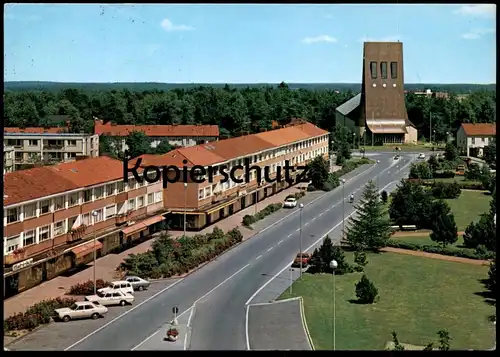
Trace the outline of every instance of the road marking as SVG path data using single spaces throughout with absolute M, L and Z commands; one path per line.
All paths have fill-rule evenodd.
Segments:
M 248 321 L 249 321 L 248 317 L 249 315 L 249 311 L 250 305 L 246 305 L 245 323 L 245 328 L 246 346 L 247 350 L 250 350 L 249 333 L 249 325 Z
M 311 222 L 307 222 L 303 225 L 306 226 Z
M 296 231 L 297 232 L 301 229 L 299 228 L 297 228 Z
M 315 217 L 311 220 L 314 221 L 316 220 L 316 217 Z
M 288 238 L 292 236 L 292 234 L 290 234 L 286 237 Z
M 184 278 L 182 278 L 177 281 L 148 298 L 140 303 L 136 305 L 129 310 L 110 321 L 104 325 L 95 330 L 81 339 L 71 345 L 64 350 L 65 351 L 69 350 L 73 347 L 79 344 L 88 338 L 115 322 L 123 317 L 151 300 L 184 280 Z
M 322 212 L 318 215 L 321 216 L 325 213 L 323 212 Z
M 272 250 L 273 248 L 274 247 L 269 247 L 271 248 L 267 249 L 268 252 Z
M 190 333 L 192 317 L 193 317 L 195 309 L 195 307 L 194 305 L 192 309 L 191 307 L 191 312 L 189 316 L 187 324 L 187 328 L 185 336 L 183 349 L 186 350 L 187 350 L 188 344 L 188 334 L 190 339 Z
M 279 245 L 280 244 L 284 241 L 282 240 L 280 240 L 277 244 Z
M 258 255 L 260 256 L 256 257 L 256 260 L 260 259 L 262 256 L 263 255 Z

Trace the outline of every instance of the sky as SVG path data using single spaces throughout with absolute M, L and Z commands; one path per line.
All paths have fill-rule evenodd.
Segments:
M 362 49 L 364 41 L 403 41 L 405 83 L 496 83 L 496 5 L 349 5 L 227 4 L 109 5 L 87 4 L 10 4 L 4 6 L 4 81 L 214 83 L 360 83 L 362 73 Z

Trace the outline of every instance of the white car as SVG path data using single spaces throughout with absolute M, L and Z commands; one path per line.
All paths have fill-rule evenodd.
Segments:
M 122 292 L 131 294 L 135 293 L 133 287 L 130 282 L 126 281 L 113 281 L 115 282 L 111 282 L 109 287 L 102 288 L 97 291 L 102 292 L 107 291 L 107 289 L 111 289 Z
M 288 208 L 293 208 L 297 206 L 297 202 L 296 198 L 290 197 L 286 199 L 283 205 L 283 207 Z
M 420 153 L 418 156 L 418 159 L 425 159 L 425 157 L 426 157 L 424 153 Z
M 100 305 L 107 306 L 117 305 L 124 306 L 127 304 L 131 304 L 136 299 L 133 295 L 120 291 L 109 288 L 106 289 L 108 290 L 100 291 L 96 295 L 86 296 L 85 299 L 86 301 L 95 302 L 99 303 Z
M 71 320 L 89 318 L 96 319 L 105 315 L 108 311 L 107 307 L 100 305 L 98 302 L 80 301 L 74 303 L 71 307 L 56 309 L 55 311 L 57 315 L 62 321 L 67 322 Z

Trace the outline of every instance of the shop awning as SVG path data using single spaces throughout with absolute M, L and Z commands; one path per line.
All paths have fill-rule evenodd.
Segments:
M 147 226 L 149 226 L 162 221 L 166 218 L 162 215 L 157 215 L 159 216 L 154 216 L 143 221 L 141 223 Z
M 141 222 L 140 223 L 136 223 L 123 229 L 122 232 L 125 236 L 126 236 L 143 231 L 147 229 L 148 227 L 148 226 Z
M 207 214 L 210 214 L 217 211 L 218 210 L 222 209 L 234 203 L 239 199 L 237 198 L 238 199 L 233 199 L 229 201 L 218 205 L 206 211 Z
M 94 251 L 94 248 L 97 252 L 97 250 L 101 249 L 103 245 L 100 241 L 96 240 L 92 240 L 84 244 L 71 249 L 72 253 L 78 258 L 79 258 L 88 254 Z

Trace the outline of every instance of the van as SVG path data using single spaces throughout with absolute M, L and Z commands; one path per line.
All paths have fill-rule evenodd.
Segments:
M 124 281 L 115 281 L 110 283 L 110 286 L 102 289 L 99 289 L 100 292 L 109 289 L 115 290 L 119 290 L 125 293 L 133 294 L 134 290 L 130 282 Z

